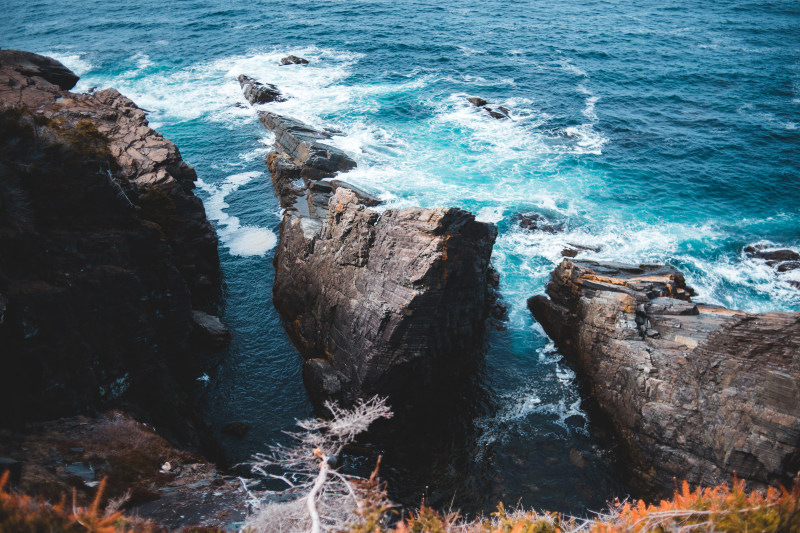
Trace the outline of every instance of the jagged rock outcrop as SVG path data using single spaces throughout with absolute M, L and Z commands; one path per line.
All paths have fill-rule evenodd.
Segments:
M 405 398 L 422 397 L 448 373 L 458 374 L 458 367 L 469 366 L 469 359 L 480 348 L 487 307 L 487 270 L 496 232 L 495 227 L 475 221 L 474 215 L 456 208 L 387 210 L 380 214 L 364 207 L 349 189 L 339 188 L 329 201 L 328 220 L 314 224 L 311 217 L 293 213 L 287 215 L 282 226 L 280 243 L 275 257 L 276 277 L 274 288 L 274 303 L 285 320 L 291 338 L 307 360 L 303 376 L 314 400 L 331 397 L 349 402 L 358 397 L 378 393 Z
M 734 473 L 758 485 L 790 480 L 800 467 L 800 313 L 781 312 L 754 314 L 691 302 L 691 293 L 679 271 L 663 266 L 605 264 L 564 260 L 553 274 L 545 296 L 534 296 L 527 304 L 562 353 L 574 364 L 590 394 L 620 434 L 638 479 L 650 487 L 659 486 L 670 492 L 674 477 L 705 485 L 730 481 Z
M 202 333 L 204 313 L 216 313 L 220 295 L 220 274 L 216 234 L 206 218 L 202 202 L 192 194 L 196 173 L 182 159 L 176 146 L 148 127 L 144 111 L 112 88 L 84 95 L 67 92 L 78 77 L 48 58 L 8 50 L 0 51 L 0 78 L 17 82 L 18 92 L 0 92 L 0 308 L 0 356 L 3 423 L 65 416 L 123 404 L 159 425 L 165 435 L 196 445 L 201 424 L 191 411 L 188 392 L 195 377 L 210 363 Z M 33 74 L 28 64 L 44 65 Z
M 468 97 L 467 100 L 473 105 L 483 109 L 491 116 L 496 119 L 503 120 L 510 118 L 510 110 L 502 105 L 495 108 L 489 107 L 487 101 L 480 97 Z
M 302 64 L 302 65 L 310 63 L 307 59 L 293 55 L 288 56 L 284 57 L 280 60 L 280 64 L 285 66 L 286 65 Z
M 422 402 L 437 388 L 464 373 L 481 348 L 484 326 L 493 298 L 489 260 L 497 231 L 494 225 L 477 222 L 472 214 L 456 208 L 386 210 L 381 213 L 366 208 L 380 201 L 341 180 L 323 181 L 319 179 L 356 167 L 349 155 L 324 143 L 331 135 L 286 117 L 261 111 L 260 121 L 276 134 L 275 151 L 268 156 L 268 167 L 285 212 L 275 259 L 274 304 L 286 322 L 287 332 L 305 359 L 303 378 L 313 403 L 319 407 L 327 398 L 347 403 L 376 393 L 393 397 L 397 409 L 415 401 Z
M 794 275 L 800 268 L 800 253 L 791 249 L 776 247 L 769 244 L 757 243 L 746 246 L 743 250 L 744 255 L 752 260 L 763 261 L 765 265 L 771 267 L 774 271 L 777 278 L 785 281 L 795 288 L 800 289 L 800 280 Z
M 355 161 L 343 151 L 319 141 L 332 138 L 330 133 L 315 129 L 297 120 L 269 112 L 263 111 L 259 113 L 259 119 L 266 128 L 274 132 L 275 136 L 275 145 L 299 170 L 299 176 L 317 179 L 334 176 L 338 172 L 345 172 L 356 167 Z
M 282 102 L 287 100 L 275 85 L 271 84 L 266 84 L 259 82 L 243 74 L 237 78 L 243 91 L 243 94 L 250 104 L 262 104 L 272 102 Z

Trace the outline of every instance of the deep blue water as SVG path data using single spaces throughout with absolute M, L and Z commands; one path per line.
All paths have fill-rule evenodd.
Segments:
M 78 88 L 114 86 L 150 111 L 151 124 L 176 143 L 200 176 L 198 191 L 218 229 L 227 296 L 224 318 L 234 332 L 231 355 L 206 387 L 207 410 L 217 428 L 231 420 L 249 420 L 254 426 L 244 442 L 222 437 L 234 460 L 244 460 L 311 412 L 300 379 L 300 361 L 271 305 L 272 253 L 281 214 L 262 161 L 272 140 L 243 102 L 235 77 L 242 72 L 280 87 L 292 99 L 266 107 L 317 125 L 333 125 L 346 133 L 335 141 L 360 163 L 347 179 L 381 196 L 392 207 L 458 205 L 498 224 L 500 232 L 493 259 L 510 312 L 507 330 L 489 333 L 486 362 L 480 376 L 481 408 L 467 412 L 466 426 L 444 445 L 440 442 L 415 462 L 385 461 L 386 474 L 397 491 L 476 509 L 491 509 L 497 501 L 576 512 L 596 508 L 626 489 L 611 464 L 612 453 L 582 410 L 575 379 L 524 307 L 527 297 L 542 292 L 566 242 L 603 247 L 583 257 L 631 262 L 665 261 L 679 267 L 698 291 L 696 300 L 756 311 L 800 309 L 800 292 L 788 283 L 800 279 L 800 271 L 781 274 L 741 253 L 745 244 L 761 242 L 800 249 L 800 5 L 795 1 L 572 1 L 294 1 L 3 1 L 0 46 L 52 55 L 83 76 Z M 515 214 L 535 210 L 564 225 L 566 231 L 550 234 L 525 232 L 514 224 Z M 497 121 L 466 102 L 466 96 L 479 96 L 511 110 L 512 121 Z M 309 66 L 278 67 L 278 60 L 291 52 L 312 60 Z

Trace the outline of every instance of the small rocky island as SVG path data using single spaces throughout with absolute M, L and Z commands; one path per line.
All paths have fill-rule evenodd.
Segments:
M 480 352 L 485 324 L 493 297 L 490 257 L 497 231 L 495 225 L 478 222 L 472 214 L 457 208 L 372 210 L 380 201 L 357 187 L 340 180 L 325 180 L 356 167 L 354 159 L 326 142 L 337 132 L 313 128 L 296 120 L 266 111 L 259 111 L 260 122 L 275 134 L 275 151 L 268 155 L 269 171 L 285 212 L 275 258 L 274 302 L 295 345 L 305 359 L 303 379 L 312 401 L 319 408 L 327 399 L 346 404 L 374 394 L 389 395 L 397 407 L 419 402 L 461 375 Z
M 533 296 L 528 303 L 533 315 L 576 369 L 592 400 L 607 417 L 621 437 L 635 475 L 647 487 L 662 487 L 665 493 L 674 489 L 674 478 L 705 486 L 728 482 L 736 475 L 758 486 L 782 483 L 789 487 L 800 466 L 800 313 L 748 313 L 691 302 L 692 292 L 679 272 L 668 266 L 607 264 L 565 259 L 553 273 L 545 295 Z

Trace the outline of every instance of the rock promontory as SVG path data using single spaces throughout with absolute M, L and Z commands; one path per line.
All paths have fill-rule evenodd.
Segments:
M 463 374 L 482 348 L 484 326 L 492 300 L 490 257 L 497 231 L 494 225 L 476 221 L 472 214 L 457 208 L 371 210 L 380 200 L 340 179 L 324 180 L 356 167 L 355 161 L 343 151 L 330 145 L 331 133 L 264 110 L 258 114 L 263 125 L 275 133 L 275 151 L 267 157 L 270 174 L 285 212 L 275 257 L 274 303 L 284 320 L 291 339 L 306 360 L 302 376 L 314 404 L 319 407 L 328 398 L 346 404 L 373 394 L 390 395 L 397 407 L 429 397 L 431 392 Z
M 692 292 L 679 272 L 666 266 L 608 264 L 564 260 L 553 273 L 545 296 L 533 296 L 527 305 L 563 354 L 575 366 L 586 389 L 620 435 L 635 475 L 645 487 L 672 490 L 675 478 L 705 485 L 729 482 L 735 474 L 757 485 L 789 482 L 800 466 L 800 313 L 750 313 L 691 302 Z
M 55 60 L 24 52 L 5 50 L 0 51 L 0 176 L 0 388 L 4 407 L 0 423 L 17 423 L 92 412 L 110 407 L 121 407 L 157 425 L 162 434 L 195 446 L 203 429 L 191 406 L 190 391 L 195 378 L 211 363 L 206 346 L 224 344 L 226 336 L 215 318 L 220 298 L 220 273 L 216 236 L 199 199 L 193 195 L 195 170 L 184 162 L 176 146 L 148 126 L 146 112 L 113 88 L 86 94 L 68 92 L 79 78 Z

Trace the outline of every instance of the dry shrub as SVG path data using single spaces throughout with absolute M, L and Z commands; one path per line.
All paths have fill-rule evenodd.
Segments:
M 113 508 L 102 509 L 102 504 L 105 487 L 105 479 L 100 484 L 92 502 L 87 508 L 76 505 L 74 495 L 71 506 L 66 503 L 66 499 L 62 499 L 60 503 L 52 505 L 41 499 L 5 490 L 10 474 L 6 472 L 0 478 L 0 531 L 18 533 L 122 533 L 157 533 L 163 530 L 146 521 L 124 516 Z
M 351 528 L 352 533 L 575 533 L 579 532 L 602 533 L 677 533 L 700 532 L 735 533 L 746 532 L 781 533 L 800 533 L 800 485 L 796 482 L 791 491 L 782 487 L 770 488 L 765 491 L 746 491 L 744 482 L 734 479 L 733 484 L 692 490 L 685 481 L 680 491 L 676 490 L 672 499 L 649 505 L 642 501 L 619 503 L 611 506 L 608 512 L 591 519 L 578 519 L 557 513 L 525 511 L 521 509 L 509 512 L 501 505 L 489 518 L 466 521 L 454 513 L 441 513 L 424 506 L 391 528 L 382 527 L 380 521 L 372 523 L 369 528 Z

